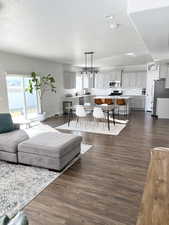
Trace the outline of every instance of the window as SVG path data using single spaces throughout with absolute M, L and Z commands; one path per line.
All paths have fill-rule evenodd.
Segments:
M 83 88 L 89 88 L 89 75 L 88 74 L 84 74 L 83 77 Z
M 36 117 L 38 112 L 40 111 L 39 99 L 36 91 L 33 92 L 33 94 L 31 94 L 27 92 L 25 92 L 25 90 L 28 85 L 29 79 L 30 79 L 29 76 L 19 75 L 8 75 L 6 79 L 7 81 L 8 99 L 9 105 L 9 109 L 11 114 L 14 119 L 32 119 Z
M 83 88 L 83 83 L 82 74 L 77 74 L 76 77 L 76 89 L 78 90 L 82 90 Z
M 79 72 L 76 76 L 76 88 L 77 90 L 81 90 L 85 88 L 93 88 L 94 83 L 93 82 L 94 76 L 92 76 L 88 74 L 79 74 Z

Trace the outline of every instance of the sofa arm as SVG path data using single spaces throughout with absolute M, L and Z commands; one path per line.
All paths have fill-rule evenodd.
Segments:
M 20 124 L 16 123 L 14 123 L 14 130 L 16 130 L 20 129 Z

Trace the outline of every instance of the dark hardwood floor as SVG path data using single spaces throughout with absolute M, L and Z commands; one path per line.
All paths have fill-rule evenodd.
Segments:
M 126 128 L 121 133 L 119 136 L 100 135 L 96 134 L 82 133 L 84 143 L 93 145 L 92 149 L 85 154 L 68 170 L 51 184 L 24 209 L 30 219 L 30 225 L 135 225 L 137 218 L 141 201 L 148 166 L 150 157 L 150 150 L 154 147 L 169 147 L 169 120 L 153 120 L 150 114 L 145 114 L 142 112 L 133 112 L 130 117 L 130 121 Z M 51 118 L 46 123 L 54 127 L 64 123 L 64 118 L 55 119 Z M 73 133 L 80 134 L 78 132 Z

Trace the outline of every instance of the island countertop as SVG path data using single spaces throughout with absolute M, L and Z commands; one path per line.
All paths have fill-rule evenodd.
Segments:
M 133 98 L 131 96 L 127 96 L 119 95 L 120 96 L 117 95 L 115 96 L 95 96 L 94 99 L 128 99 Z

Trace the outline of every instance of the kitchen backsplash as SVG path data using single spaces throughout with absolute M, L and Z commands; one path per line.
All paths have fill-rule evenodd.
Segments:
M 111 88 L 103 89 L 98 89 L 94 88 L 90 90 L 91 94 L 94 95 L 108 95 L 114 90 L 118 90 L 116 89 Z M 142 89 L 120 89 L 120 88 L 118 89 L 123 91 L 123 95 L 142 95 Z M 65 95 L 70 94 L 74 96 L 77 91 L 76 89 L 64 89 L 64 93 Z
M 91 89 L 91 94 L 94 95 L 108 95 L 114 90 L 118 90 L 116 89 L 111 88 L 105 89 L 97 89 L 93 88 L 95 89 Z M 123 95 L 142 95 L 142 89 L 120 89 L 120 88 L 118 89 L 123 91 Z

